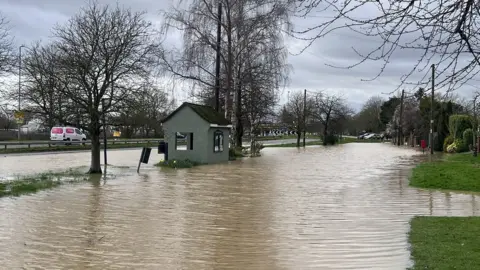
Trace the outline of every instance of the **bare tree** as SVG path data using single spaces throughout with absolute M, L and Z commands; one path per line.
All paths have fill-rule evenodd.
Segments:
M 231 0 L 191 0 L 188 10 L 175 9 L 165 13 L 166 21 L 166 29 L 173 27 L 184 31 L 184 47 L 177 57 L 166 58 L 164 62 L 174 76 L 190 81 L 194 87 L 200 86 L 200 98 L 211 101 L 213 96 L 215 76 L 213 71 L 216 46 L 216 27 L 218 23 L 217 8 L 217 3 L 221 2 L 223 7 L 222 32 L 222 42 L 221 53 L 222 73 L 221 77 L 222 87 L 221 92 L 226 118 L 231 119 L 233 123 L 233 145 L 241 146 L 243 131 L 243 118 L 242 91 L 248 83 L 243 82 L 253 72 L 258 74 L 258 65 L 268 65 L 270 74 L 276 73 L 273 78 L 277 83 L 276 89 L 280 87 L 278 74 L 287 77 L 285 48 L 283 48 L 282 31 L 283 25 L 288 25 L 288 11 L 285 5 L 285 1 Z M 256 84 L 259 89 L 271 89 L 271 84 L 267 87 L 259 85 L 257 80 Z M 257 65 L 245 65 L 250 61 L 255 61 Z M 270 65 L 275 61 L 277 65 Z
M 282 122 L 286 124 L 291 128 L 297 133 L 297 147 L 300 147 L 300 142 L 301 134 L 305 127 L 305 121 L 303 120 L 312 115 L 314 109 L 314 100 L 309 96 L 307 97 L 306 108 L 304 101 L 304 95 L 303 91 L 298 91 L 291 94 L 290 98 L 285 107 L 281 113 Z M 305 116 L 303 115 L 305 111 Z
M 88 121 L 81 126 L 88 131 L 92 142 L 92 155 L 89 173 L 101 173 L 100 158 L 100 146 L 101 116 L 106 113 L 111 113 L 118 108 L 118 105 L 130 95 L 135 95 L 134 89 L 137 81 L 148 77 L 152 71 L 150 67 L 157 63 L 154 56 L 159 53 L 159 45 L 154 40 L 154 33 L 151 23 L 145 20 L 143 12 L 133 12 L 119 7 L 101 6 L 96 2 L 90 2 L 88 6 L 82 9 L 80 13 L 71 18 L 66 25 L 59 25 L 55 27 L 54 32 L 55 39 L 52 45 L 56 50 L 52 53 L 54 64 L 58 70 L 53 78 L 62 86 L 56 89 L 64 96 L 70 100 L 81 115 L 87 115 Z M 103 101 L 105 101 L 105 106 L 101 107 Z
M 323 136 L 322 140 L 324 145 L 330 144 L 335 142 L 330 139 L 335 136 L 343 133 L 343 129 L 344 127 L 343 123 L 347 121 L 349 116 L 354 112 L 348 106 L 343 98 L 339 96 L 332 94 L 327 94 L 323 92 L 319 93 L 315 96 L 315 103 L 313 111 L 314 116 L 316 120 L 322 123 L 323 127 Z
M 24 102 L 25 110 L 31 113 L 37 118 L 41 119 L 46 127 L 52 128 L 55 124 L 69 124 L 68 121 L 76 111 L 75 107 L 71 100 L 62 92 L 64 84 L 59 80 L 55 78 L 59 76 L 60 71 L 55 63 L 57 50 L 53 45 L 49 44 L 43 46 L 37 41 L 27 52 L 26 56 L 24 57 L 23 64 L 24 81 L 22 85 L 21 97 Z M 18 95 L 16 91 L 12 91 L 12 96 Z
M 372 50 L 367 52 L 361 52 L 354 48 L 355 52 L 362 57 L 360 61 L 345 68 L 351 68 L 359 65 L 369 60 L 378 61 L 383 61 L 383 65 L 374 79 L 382 74 L 395 53 L 401 50 L 408 50 L 413 53 L 419 52 L 418 60 L 409 73 L 403 74 L 399 88 L 404 84 L 424 85 L 430 81 L 430 74 L 428 70 L 432 64 L 436 64 L 437 87 L 452 90 L 462 86 L 468 81 L 473 79 L 480 71 L 479 66 L 480 62 L 478 54 L 480 43 L 480 38 L 477 34 L 479 30 L 477 22 L 480 14 L 477 1 L 471 0 L 462 1 L 452 0 L 407 0 L 403 1 L 393 0 L 364 1 L 356 0 L 324 1 L 320 0 L 301 1 L 297 8 L 297 16 L 305 16 L 317 10 L 327 18 L 320 23 L 304 29 L 294 31 L 293 35 L 308 41 L 312 44 L 316 40 L 338 30 L 347 29 L 381 43 Z M 415 71 L 423 72 L 424 76 L 419 80 L 407 81 Z
M 117 113 L 112 113 L 109 121 L 111 124 L 120 128 L 124 131 L 127 138 L 131 138 L 134 134 L 139 132 L 143 137 L 158 136 L 163 135 L 160 123 L 161 119 L 165 117 L 172 109 L 173 105 L 167 94 L 151 81 L 147 81 L 142 84 L 140 89 L 136 90 L 137 95 L 131 95 L 129 96 L 119 104 L 118 108 L 114 110 Z
M 416 134 L 417 136 L 420 129 L 420 125 L 422 124 L 420 112 L 419 107 L 419 103 L 414 97 L 408 97 L 404 100 L 402 118 L 400 118 L 400 105 L 398 105 L 396 109 L 390 126 L 395 128 L 395 130 L 400 133 L 402 141 L 405 135 L 409 135 L 412 139 Z
M 0 13 L 0 76 L 7 72 L 11 71 L 11 67 L 14 65 L 15 61 L 13 50 L 13 39 L 10 32 L 9 24 L 6 18 Z

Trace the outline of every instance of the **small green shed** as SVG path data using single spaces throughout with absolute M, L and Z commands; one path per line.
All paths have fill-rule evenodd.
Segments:
M 184 102 L 183 104 L 161 121 L 165 136 L 165 141 L 167 144 L 168 160 L 184 160 L 186 159 L 204 164 L 209 164 L 229 161 L 229 141 L 231 126 L 231 122 L 213 108 L 208 106 Z

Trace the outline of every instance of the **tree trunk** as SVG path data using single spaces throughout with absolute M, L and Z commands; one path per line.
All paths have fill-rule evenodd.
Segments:
M 300 147 L 300 143 L 301 135 L 300 128 L 297 128 L 297 147 Z
M 102 172 L 101 166 L 100 151 L 100 137 L 98 132 L 92 132 L 91 138 L 91 142 L 92 146 L 91 149 L 91 163 L 89 173 L 92 174 L 101 174 Z

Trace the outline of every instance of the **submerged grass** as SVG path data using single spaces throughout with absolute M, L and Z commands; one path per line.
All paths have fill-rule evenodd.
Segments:
M 410 269 L 480 269 L 480 217 L 415 217 L 410 221 L 411 229 L 409 236 L 409 241 L 411 245 L 411 255 L 415 265 Z
M 297 143 L 296 142 L 294 143 L 276 144 L 268 145 L 264 145 L 264 147 L 297 147 Z M 322 145 L 322 141 L 318 140 L 320 141 L 310 141 L 306 142 L 306 146 L 318 145 Z M 303 141 L 300 142 L 300 147 L 303 147 Z
M 0 197 L 11 196 L 19 196 L 25 194 L 29 194 L 34 193 L 38 191 L 55 187 L 67 183 L 71 183 L 89 180 L 89 176 L 76 170 L 71 169 L 64 172 L 52 172 L 42 173 L 37 175 L 29 176 L 18 177 L 14 180 L 6 180 L 0 182 Z
M 480 158 L 467 154 L 455 154 L 446 156 L 445 158 L 437 161 L 420 163 L 417 167 L 413 169 L 410 181 L 410 185 L 416 187 L 448 190 L 471 191 L 476 192 L 480 192 Z
M 360 139 L 344 137 L 336 144 L 358 143 L 378 143 L 382 142 L 381 140 L 371 139 Z M 297 143 L 295 142 L 293 143 L 277 144 L 269 145 L 265 145 L 265 147 L 297 147 Z M 312 141 L 306 142 L 306 146 L 318 145 L 322 145 L 322 141 L 320 140 L 315 140 L 317 141 Z M 303 137 L 300 143 L 300 147 L 303 147 Z
M 187 160 L 163 160 L 156 164 L 155 166 L 161 167 L 172 168 L 176 169 L 177 168 L 191 168 L 195 166 L 201 165 L 201 163 L 200 163 L 186 159 Z
M 21 148 L 14 148 L 0 149 L 0 154 L 15 153 L 26 153 L 47 152 L 51 152 L 74 151 L 80 151 L 91 150 L 91 145 L 72 145 L 68 146 L 63 146 L 41 147 L 33 147 L 29 148 L 25 147 Z M 156 144 L 150 143 L 151 144 L 143 143 L 137 144 L 132 143 L 130 144 L 109 144 L 106 149 L 117 149 L 132 148 L 149 147 L 156 146 Z M 103 146 L 100 147 L 103 149 Z

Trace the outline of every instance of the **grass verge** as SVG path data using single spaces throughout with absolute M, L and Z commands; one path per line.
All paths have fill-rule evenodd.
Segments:
M 411 229 L 409 236 L 409 241 L 411 245 L 411 256 L 415 264 L 411 269 L 480 269 L 480 217 L 415 217 L 410 221 Z
M 156 164 L 155 166 L 169 168 L 175 168 L 173 169 L 180 168 L 191 168 L 195 166 L 201 165 L 200 163 L 186 159 L 187 160 L 163 160 Z
M 282 135 L 280 136 L 258 136 L 254 139 L 257 141 L 278 140 L 293 139 L 295 139 L 298 137 L 295 135 Z M 318 136 L 312 135 L 306 135 L 306 138 L 309 139 L 314 139 L 318 138 Z M 249 141 L 249 138 L 245 138 L 245 141 Z M 302 137 L 303 139 L 303 135 L 302 133 Z
M 84 173 L 78 171 L 72 170 L 68 170 L 64 172 L 49 172 L 27 177 L 20 177 L 15 180 L 1 181 L 0 184 L 0 197 L 11 196 L 21 196 L 19 195 L 34 193 L 38 191 L 55 187 L 67 183 L 71 183 L 89 180 L 89 176 Z
M 297 147 L 297 143 L 296 142 L 294 143 L 288 143 L 280 144 L 264 145 L 264 147 Z M 319 139 L 319 141 L 310 141 L 306 142 L 306 146 L 318 145 L 322 145 L 322 143 Z M 303 142 L 301 139 L 300 143 L 300 147 L 303 147 Z
M 425 188 L 466 191 L 480 192 L 480 157 L 472 157 L 471 153 L 466 153 L 464 154 L 454 154 L 446 156 L 445 158 L 437 161 L 420 163 L 417 167 L 413 169 L 409 184 L 414 187 Z
M 51 152 L 74 151 L 80 151 L 91 150 L 91 145 L 71 145 L 69 146 L 58 146 L 46 147 L 18 148 L 14 148 L 0 149 L 0 154 L 15 153 L 28 153 L 47 152 Z M 141 147 L 156 147 L 157 145 L 152 143 L 148 144 L 147 143 L 135 144 L 108 144 L 107 148 L 110 149 L 138 148 Z M 103 149 L 102 145 L 100 149 Z
M 381 143 L 382 141 L 383 140 L 375 139 L 361 139 L 345 137 L 339 141 L 338 144 L 355 143 Z
M 381 140 L 365 139 L 361 140 L 354 138 L 342 138 L 338 143 L 338 144 L 355 143 L 378 143 L 382 142 Z M 269 145 L 265 145 L 265 147 L 297 147 L 296 141 L 295 143 L 277 144 Z M 319 141 L 312 141 L 306 142 L 306 146 L 318 145 L 322 145 L 322 140 L 317 140 Z M 300 147 L 303 147 L 303 138 L 300 143 Z

